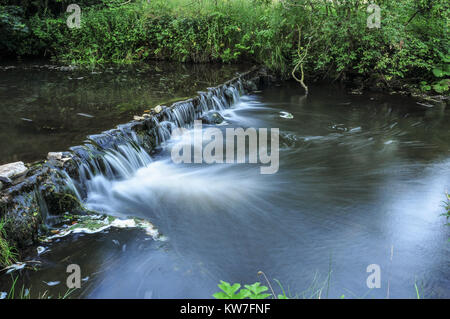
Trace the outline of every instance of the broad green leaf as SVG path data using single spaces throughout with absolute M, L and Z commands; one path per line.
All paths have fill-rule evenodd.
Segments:
M 436 67 L 436 69 L 435 67 L 432 71 L 434 75 L 434 76 L 439 77 L 443 77 L 445 74 L 444 70 L 441 69 Z
M 246 288 L 252 293 L 257 295 L 263 292 L 268 290 L 268 287 L 264 286 L 260 286 L 260 284 L 261 283 L 257 282 L 252 285 L 245 285 L 245 289 Z
M 248 297 L 251 299 L 265 299 L 271 296 L 271 294 L 257 294 L 259 295 L 250 294 Z
M 233 299 L 231 298 L 226 294 L 223 292 L 219 292 L 214 294 L 213 293 L 213 297 L 217 299 Z
M 221 282 L 218 286 L 223 292 L 219 292 L 214 294 L 213 297 L 217 298 L 218 299 L 244 299 L 247 295 L 246 293 L 241 291 L 242 292 L 236 293 L 239 289 L 240 289 L 241 285 L 237 283 L 230 285 L 228 282 L 222 281 Z
M 251 285 L 245 285 L 245 288 L 248 288 L 241 291 L 247 291 L 248 293 L 248 297 L 251 299 L 264 299 L 270 296 L 270 294 L 264 293 L 263 292 L 268 290 L 268 287 L 264 286 L 260 286 L 260 284 L 261 283 L 257 282 Z

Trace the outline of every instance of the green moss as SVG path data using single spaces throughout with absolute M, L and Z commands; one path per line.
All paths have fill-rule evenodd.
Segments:
M 106 225 L 101 221 L 87 219 L 85 220 L 79 221 L 78 223 L 70 227 L 73 229 L 80 228 L 86 228 L 92 231 L 96 230 Z
M 17 255 L 15 247 L 14 247 L 9 243 L 5 229 L 5 226 L 7 223 L 6 219 L 4 219 L 0 221 L 0 267 L 5 267 L 10 265 L 16 262 L 17 260 Z

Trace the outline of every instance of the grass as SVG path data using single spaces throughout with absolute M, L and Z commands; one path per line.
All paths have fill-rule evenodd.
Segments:
M 416 293 L 416 295 L 417 299 L 421 299 L 420 293 L 416 282 L 414 285 Z
M 242 285 L 246 288 L 240 288 L 243 286 L 238 283 L 231 285 L 230 283 L 222 281 L 218 286 L 222 291 L 216 293 L 212 296 L 217 299 L 264 299 L 268 298 L 277 299 L 322 299 L 323 297 L 328 298 L 328 294 L 331 280 L 331 270 L 330 270 L 325 281 L 321 281 L 316 271 L 311 285 L 304 291 L 300 294 L 292 295 L 288 287 L 287 292 L 279 280 L 275 279 L 274 280 L 278 285 L 282 293 L 280 294 L 276 294 L 270 281 L 267 277 L 264 272 L 260 271 L 258 272 L 258 276 L 262 276 L 268 286 L 263 286 L 259 281 L 251 285 Z M 323 296 L 324 291 L 326 291 L 325 296 Z M 343 294 L 341 298 L 345 297 Z
M 32 298 L 31 293 L 31 289 L 25 288 L 24 284 L 19 291 L 16 291 L 16 289 L 17 281 L 19 277 L 17 276 L 16 278 L 12 277 L 12 285 L 9 292 L 8 291 L 7 299 L 52 299 L 52 297 L 47 290 L 43 292 L 39 292 L 37 296 Z M 74 289 L 68 289 L 64 295 L 58 295 L 56 299 L 66 299 L 74 292 L 76 288 L 72 288 Z
M 446 211 L 443 215 L 443 216 L 447 217 L 448 220 L 450 217 L 450 194 L 448 193 L 446 193 L 446 200 L 444 202 L 444 207 Z
M 17 261 L 17 257 L 16 248 L 14 247 L 8 242 L 6 233 L 5 226 L 7 222 L 6 219 L 2 219 L 1 221 L 0 219 L 0 267 L 5 267 L 10 265 L 16 262 Z
M 263 286 L 260 282 L 257 282 L 252 285 L 242 285 L 246 287 L 241 289 L 242 284 L 236 283 L 232 285 L 229 283 L 222 281 L 218 286 L 222 291 L 214 294 L 213 297 L 217 299 L 265 299 L 269 298 L 274 299 L 328 299 L 331 280 L 331 256 L 330 259 L 330 267 L 327 275 L 325 279 L 321 279 L 317 271 L 316 272 L 310 286 L 300 293 L 292 294 L 289 289 L 285 289 L 279 280 L 273 279 L 278 285 L 282 293 L 280 294 L 276 294 L 269 279 L 267 277 L 264 272 L 260 271 L 258 272 L 258 276 L 262 276 L 267 286 Z M 418 286 L 416 278 L 413 285 L 416 299 L 424 299 L 423 288 Z M 351 294 L 353 298 L 360 299 L 365 299 L 372 290 L 370 288 L 364 295 L 360 296 L 345 288 L 343 289 Z M 346 299 L 346 295 L 342 294 L 338 299 Z M 389 299 L 389 293 L 386 298 Z

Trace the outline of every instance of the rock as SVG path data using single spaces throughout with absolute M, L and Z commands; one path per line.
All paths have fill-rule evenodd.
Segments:
M 244 84 L 245 88 L 249 91 L 257 91 L 258 89 L 257 85 L 253 81 L 249 80 L 247 81 L 245 81 Z
M 3 185 L 7 185 L 12 183 L 12 180 L 9 178 L 0 176 L 0 181 L 1 183 L 2 181 Z
M 61 162 L 64 164 L 72 159 L 71 157 L 65 157 L 61 159 Z
M 71 71 L 75 69 L 75 67 L 71 65 L 67 66 L 62 66 L 58 69 L 61 71 Z
M 228 99 L 228 101 L 233 101 L 233 92 L 230 88 L 226 88 L 224 92 L 224 94 Z
M 0 180 L 0 191 L 1 191 L 3 187 L 3 184 Z
M 135 115 L 134 117 L 133 115 L 133 120 L 140 121 L 145 120 L 145 118 L 144 117 Z
M 66 152 L 49 152 L 47 156 L 48 161 L 53 162 L 53 164 L 55 164 L 60 167 L 64 167 L 65 163 L 71 160 L 73 158 Z
M 162 110 L 162 106 L 161 105 L 157 105 L 154 109 L 154 110 L 156 113 L 160 113 Z
M 225 120 L 220 113 L 219 113 L 215 111 L 211 111 L 203 115 L 202 116 L 200 119 L 201 120 L 203 124 L 220 124 L 224 122 Z
M 432 104 L 424 102 L 416 102 L 416 104 L 421 106 L 425 108 L 432 108 L 433 106 Z
M 5 225 L 5 230 L 8 236 L 8 241 L 19 250 L 29 246 L 37 242 L 39 229 L 42 222 L 38 200 L 34 191 L 28 192 L 21 192 L 19 196 L 13 189 L 13 193 L 3 196 L 1 202 L 2 206 L 6 208 L 2 213 L 5 215 L 1 216 L 8 221 Z M 11 193 L 11 188 L 6 191 Z
M 62 160 L 63 155 L 62 152 L 49 152 L 47 156 L 47 159 L 50 160 Z
M 11 179 L 24 175 L 28 170 L 28 169 L 24 164 L 24 163 L 20 161 L 21 162 L 16 162 L 7 164 L 0 166 L 0 177 Z
M 361 89 L 354 89 L 350 91 L 350 94 L 355 95 L 362 95 L 363 93 Z

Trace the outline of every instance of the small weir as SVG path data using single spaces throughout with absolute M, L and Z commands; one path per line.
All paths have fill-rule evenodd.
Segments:
M 23 248 L 36 241 L 41 222 L 51 227 L 60 221 L 59 217 L 67 212 L 82 213 L 86 208 L 83 203 L 91 192 L 99 188 L 99 178 L 110 181 L 131 178 L 139 168 L 145 167 L 152 163 L 152 157 L 162 150 L 161 145 L 169 139 L 173 130 L 177 128 L 190 128 L 195 121 L 208 112 L 228 109 L 237 104 L 241 95 L 249 90 L 266 87 L 272 78 L 263 71 L 253 69 L 241 74 L 220 86 L 208 88 L 207 92 L 199 92 L 196 97 L 167 106 L 159 105 L 149 112 L 131 122 L 97 135 L 90 135 L 84 145 L 70 148 L 70 152 L 49 153 L 47 162 L 36 162 L 24 168 L 24 172 L 18 179 L 2 181 L 0 190 L 3 194 L 1 204 L 2 212 L 12 220 L 11 227 L 12 239 Z
M 161 144 L 169 140 L 174 129 L 179 128 L 191 128 L 195 120 L 199 119 L 206 113 L 212 111 L 222 111 L 236 105 L 239 101 L 240 95 L 244 93 L 244 89 L 241 78 L 237 78 L 236 80 L 222 86 L 210 89 L 206 92 L 200 92 L 197 98 L 186 101 L 177 102 L 170 107 L 161 107 L 161 112 L 150 116 L 146 116 L 142 123 L 131 123 L 119 126 L 117 129 L 97 135 L 91 135 L 85 145 L 71 148 L 72 154 L 77 167 L 77 178 L 70 180 L 70 185 L 75 185 L 75 191 L 80 201 L 84 200 L 86 195 L 91 191 L 94 184 L 98 187 L 98 183 L 92 183 L 99 175 L 108 180 L 125 179 L 132 177 L 138 169 L 150 165 L 153 161 L 150 154 L 154 154 L 161 150 Z

